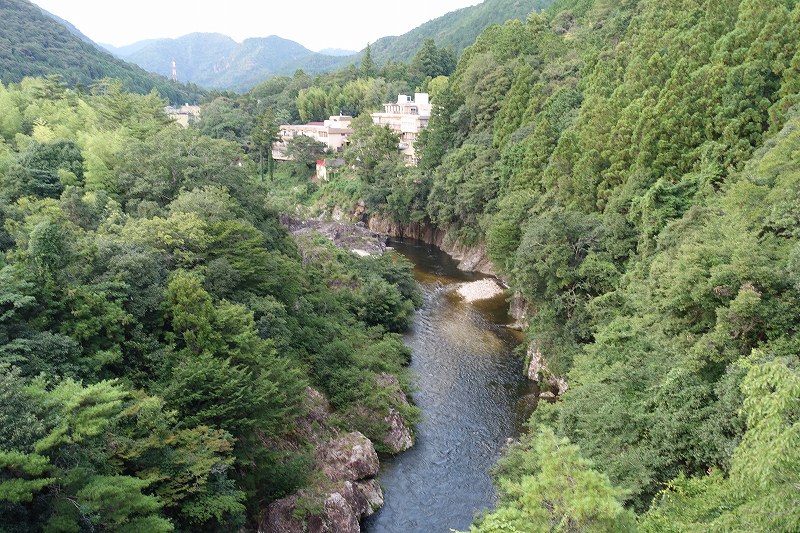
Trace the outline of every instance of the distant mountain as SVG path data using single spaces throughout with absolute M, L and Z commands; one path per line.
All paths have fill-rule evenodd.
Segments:
M 400 36 L 383 37 L 370 45 L 373 60 L 379 65 L 388 61 L 405 62 L 411 60 L 426 38 L 432 38 L 438 47 L 450 47 L 457 55 L 474 42 L 484 29 L 493 24 L 500 24 L 512 19 L 525 20 L 531 12 L 541 10 L 551 5 L 555 0 L 486 0 L 480 4 L 454 11 L 430 21 Z
M 199 89 L 176 84 L 165 78 L 146 72 L 139 67 L 125 62 L 102 50 L 79 32 L 75 27 L 41 9 L 27 0 L 0 0 L 0 80 L 5 84 L 18 82 L 26 76 L 60 75 L 66 84 L 89 86 L 95 81 L 108 77 L 120 79 L 128 90 L 145 94 L 156 88 L 160 94 L 174 103 L 196 101 L 204 92 Z
M 160 39 L 113 49 L 114 53 L 126 60 L 134 63 L 151 72 L 171 76 L 172 60 L 176 61 L 178 78 L 207 88 L 246 91 L 273 75 L 290 75 L 300 67 L 310 74 L 331 71 L 348 63 L 348 56 L 327 55 L 313 52 L 293 41 L 274 36 L 247 39 L 240 44 L 229 37 L 216 33 L 194 33 L 175 39 Z
M 103 48 L 114 55 L 123 59 L 149 45 L 157 41 L 159 39 L 149 39 L 145 40 L 139 41 L 130 45 L 119 47 L 104 43 L 97 43 Z
M 339 57 L 349 56 L 354 55 L 358 53 L 357 51 L 345 50 L 337 48 L 327 48 L 322 50 L 317 53 L 324 55 Z

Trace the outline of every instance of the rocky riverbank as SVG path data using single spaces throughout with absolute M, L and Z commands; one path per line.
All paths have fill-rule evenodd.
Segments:
M 459 262 L 458 268 L 463 271 L 476 272 L 496 276 L 496 270 L 486 254 L 485 245 L 481 243 L 475 246 L 465 246 L 450 240 L 446 231 L 426 224 L 413 223 L 407 224 L 400 224 L 378 216 L 373 216 L 368 219 L 367 227 L 370 231 L 392 237 L 414 239 L 436 246 Z
M 311 237 L 315 235 L 322 235 L 337 246 L 362 256 L 378 254 L 385 252 L 387 248 L 387 234 L 373 231 L 364 222 L 352 223 L 330 220 L 299 220 L 286 216 L 282 216 L 281 221 L 298 242 L 307 237 Z
M 291 434 L 268 444 L 274 449 L 291 449 L 304 442 L 314 448 L 311 481 L 309 485 L 291 495 L 273 502 L 262 512 L 258 533 L 356 533 L 360 531 L 360 521 L 374 513 L 384 502 L 382 489 L 375 478 L 379 470 L 379 459 L 373 442 L 359 431 L 343 432 L 338 429 L 339 422 L 334 422 L 335 413 L 323 394 L 309 387 L 306 391 L 305 415 L 299 418 Z M 385 389 L 389 406 L 384 413 L 366 413 L 373 419 L 382 420 L 388 428 L 382 440 L 383 447 L 393 453 L 403 452 L 413 445 L 413 433 L 395 408 L 408 401 L 396 377 L 383 373 L 377 376 L 375 386 Z

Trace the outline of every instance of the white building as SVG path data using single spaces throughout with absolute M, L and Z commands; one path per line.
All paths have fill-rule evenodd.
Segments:
M 374 124 L 386 126 L 400 135 L 400 141 L 399 148 L 402 152 L 407 163 L 411 165 L 416 165 L 418 160 L 414 148 L 414 144 L 419 133 L 427 127 L 431 114 L 432 106 L 429 102 L 429 93 L 415 93 L 413 101 L 408 95 L 398 95 L 398 102 L 384 104 L 384 112 L 376 112 L 371 115 Z
M 331 117 L 323 122 L 313 122 L 302 125 L 280 125 L 278 133 L 280 140 L 273 144 L 273 155 L 275 159 L 284 160 L 288 159 L 285 153 L 288 141 L 300 135 L 306 136 L 324 144 L 330 152 L 341 152 L 353 130 L 349 127 L 354 117 L 343 115 Z

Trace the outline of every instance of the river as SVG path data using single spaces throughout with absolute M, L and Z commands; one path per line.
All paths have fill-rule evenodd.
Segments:
M 510 322 L 504 297 L 475 304 L 466 304 L 450 289 L 456 283 L 478 279 L 485 276 L 459 271 L 454 260 L 436 248 L 416 241 L 394 241 L 389 244 L 415 264 L 414 274 L 423 291 L 424 303 L 404 341 L 413 349 L 411 367 L 417 377 L 413 399 L 422 412 L 423 419 L 416 428 L 416 445 L 398 456 L 383 458 L 379 479 L 385 493 L 385 506 L 362 524 L 362 530 L 371 533 L 449 532 L 450 528 L 466 530 L 476 514 L 493 506 L 495 493 L 489 473 L 509 438 L 517 437 L 531 411 L 536 388 L 522 376 L 523 360 L 512 352 L 520 341 L 518 334 L 501 326 Z

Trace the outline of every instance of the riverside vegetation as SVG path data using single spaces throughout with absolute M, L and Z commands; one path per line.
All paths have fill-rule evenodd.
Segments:
M 473 531 L 797 531 L 800 527 L 800 375 L 798 371 L 800 308 L 800 4 L 794 0 L 559 0 L 543 12 L 488 29 L 458 58 L 427 40 L 410 63 L 376 65 L 367 50 L 360 66 L 313 78 L 302 73 L 268 80 L 245 95 L 213 94 L 196 129 L 181 131 L 160 124 L 153 98 L 114 93 L 79 98 L 40 79 L 0 91 L 5 259 L 2 306 L 7 402 L 12 441 L 3 444 L 1 495 L 24 519 L 75 520 L 75 502 L 89 502 L 85 518 L 114 529 L 136 517 L 164 526 L 215 528 L 300 485 L 302 467 L 255 444 L 256 429 L 279 435 L 307 379 L 322 387 L 345 416 L 367 383 L 359 372 L 382 371 L 385 350 L 396 372 L 408 354 L 386 328 L 400 329 L 415 299 L 405 269 L 384 258 L 363 264 L 329 247 L 303 269 L 295 248 L 254 198 L 262 192 L 274 208 L 307 214 L 334 209 L 438 228 L 463 245 L 483 245 L 503 278 L 528 302 L 527 342 L 570 387 L 555 403 L 539 407 L 530 420 L 530 432 L 510 449 L 495 471 L 500 497 L 496 510 L 476 519 Z M 266 152 L 280 122 L 321 119 L 339 112 L 360 115 L 345 158 L 350 165 L 325 184 L 308 182 L 319 145 L 295 143 L 295 161 L 274 167 Z M 413 89 L 428 90 L 436 110 L 419 142 L 420 166 L 404 167 L 391 132 L 371 125 L 367 111 Z M 189 356 L 260 384 L 259 398 L 273 407 L 232 417 L 185 391 L 220 394 L 213 374 L 186 365 Z M 388 310 L 368 303 L 372 290 L 336 290 L 371 283 L 390 293 Z M 257 247 L 244 229 L 224 229 L 235 211 L 258 232 Z M 180 462 L 190 458 L 202 482 L 189 481 Z M 201 315 L 186 316 L 186 301 L 207 302 Z M 156 288 L 124 286 L 140 274 Z M 108 502 L 124 491 L 124 514 Z M 329 344 L 317 326 L 340 334 Z M 330 321 L 329 304 L 342 322 Z
M 0 531 L 233 531 L 255 523 L 266 504 L 314 481 L 313 442 L 295 431 L 295 421 L 305 415 L 308 385 L 323 391 L 336 412 L 326 422 L 327 431 L 360 431 L 380 444 L 390 425 L 378 414 L 388 411 L 390 393 L 376 382 L 393 374 L 407 390 L 409 352 L 396 333 L 405 329 L 420 298 L 407 263 L 396 255 L 360 258 L 311 237 L 297 245 L 263 202 L 266 192 L 249 157 L 235 144 L 169 123 L 160 97 L 126 94 L 117 82 L 107 82 L 88 95 L 78 95 L 53 79 L 28 79 L 0 90 L 0 375 Z M 393 408 L 412 423 L 416 408 L 401 402 Z
M 294 107 L 303 119 L 340 111 L 357 114 L 372 108 L 376 89 L 428 90 L 435 105 L 434 116 L 417 143 L 422 156 L 418 168 L 405 167 L 396 154 L 392 134 L 360 119 L 345 157 L 353 167 L 320 186 L 304 185 L 284 169 L 275 178 L 285 192 L 272 194 L 286 206 L 358 212 L 361 199 L 369 216 L 438 228 L 463 245 L 484 245 L 498 270 L 528 303 L 527 345 L 545 358 L 550 372 L 567 379 L 570 389 L 553 404 L 541 407 L 531 418 L 529 434 L 510 450 L 496 470 L 500 498 L 497 510 L 476 520 L 474 531 L 794 531 L 800 528 L 798 370 L 800 307 L 800 164 L 798 157 L 800 114 L 800 5 L 793 0 L 625 0 L 560 0 L 540 14 L 487 29 L 460 57 L 453 71 L 432 68 L 435 46 L 421 49 L 409 66 L 362 64 L 361 69 L 316 79 L 310 87 L 297 90 Z M 298 78 L 270 81 L 252 94 L 282 99 Z M 363 97 L 348 105 L 348 98 L 360 90 Z

